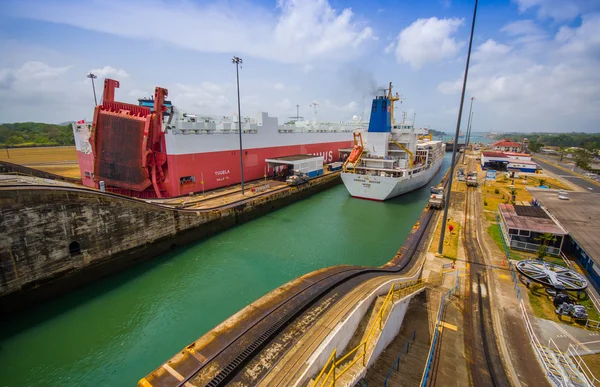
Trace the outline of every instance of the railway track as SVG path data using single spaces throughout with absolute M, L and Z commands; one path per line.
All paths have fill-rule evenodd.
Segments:
M 465 206 L 464 241 L 467 260 L 470 264 L 467 291 L 464 312 L 464 337 L 465 355 L 469 364 L 472 386 L 485 386 L 504 387 L 510 386 L 497 346 L 491 311 L 490 298 L 490 292 L 488 284 L 487 268 L 483 254 L 477 238 L 477 190 L 468 186 L 465 195 Z
M 420 220 L 423 227 L 416 237 L 412 239 L 399 260 L 393 267 L 381 268 L 348 267 L 330 274 L 309 285 L 303 287 L 264 315 L 260 320 L 249 326 L 232 341 L 197 367 L 194 371 L 175 385 L 182 386 L 191 381 L 191 385 L 196 385 L 192 380 L 199 372 L 210 367 L 211 363 L 224 364 L 219 371 L 206 385 L 212 387 L 225 385 L 240 371 L 243 366 L 257 354 L 285 328 L 328 294 L 352 280 L 353 283 L 361 283 L 375 276 L 398 274 L 410 269 L 412 265 L 412 259 L 418 251 L 418 248 L 433 215 L 432 211 L 427 210 Z M 249 334 L 256 338 L 248 344 L 239 345 L 238 341 L 248 342 L 241 339 Z M 226 363 L 221 359 L 227 359 Z M 311 296 L 303 297 L 307 294 Z
M 233 379 L 241 369 L 269 343 L 296 319 L 327 295 L 351 281 L 355 283 L 361 283 L 376 276 L 396 274 L 404 272 L 410 269 L 414 263 L 413 258 L 418 253 L 423 237 L 427 232 L 434 214 L 433 210 L 426 209 L 419 219 L 420 226 L 417 232 L 409 235 L 400 252 L 392 261 L 393 265 L 383 268 L 348 267 L 335 270 L 317 281 L 300 288 L 293 294 L 263 314 L 260 319 L 246 327 L 225 345 L 209 354 L 202 351 L 207 360 L 198 363 L 192 368 L 189 364 L 185 364 L 186 376 L 174 384 L 159 380 L 157 384 L 148 383 L 157 386 L 175 386 L 204 385 L 212 387 L 223 386 Z M 201 383 L 194 378 L 205 370 L 215 375 L 207 381 L 203 378 Z M 445 177 L 444 187 L 448 184 Z M 217 367 L 218 372 L 212 371 Z
M 257 319 L 242 330 L 231 340 L 217 348 L 211 348 L 210 354 L 203 351 L 202 361 L 193 356 L 195 363 L 185 363 L 185 370 L 179 369 L 176 374 L 183 377 L 175 379 L 163 373 L 164 378 L 157 377 L 153 380 L 157 383 L 147 383 L 156 386 L 186 386 L 201 370 L 210 369 L 214 375 L 205 385 L 213 387 L 225 385 L 240 371 L 245 364 L 292 322 L 329 293 L 349 282 L 360 283 L 376 276 L 397 274 L 412 268 L 413 258 L 418 251 L 423 237 L 429 228 L 434 211 L 426 209 L 419 219 L 420 228 L 410 235 L 390 265 L 383 268 L 347 267 L 334 268 L 314 282 L 309 282 L 298 288 L 294 294 L 267 310 Z M 83 188 L 39 185 L 15 184 L 0 186 L 0 190 L 22 189 L 35 190 L 50 189 L 112 197 L 138 204 L 142 203 L 149 206 L 176 211 L 194 213 L 211 211 L 235 206 L 244 203 L 248 199 L 243 199 L 220 206 L 198 209 L 179 209 L 172 206 L 145 202 L 116 194 Z M 264 196 L 288 189 L 288 186 L 267 192 L 253 195 L 252 198 Z

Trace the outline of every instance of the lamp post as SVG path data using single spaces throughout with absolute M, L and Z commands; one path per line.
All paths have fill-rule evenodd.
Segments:
M 236 66 L 237 89 L 238 111 L 238 129 L 239 135 L 240 157 L 241 186 L 242 194 L 244 196 L 244 170 L 243 161 L 242 134 L 241 115 L 240 100 L 239 77 L 239 65 L 243 63 L 242 59 L 236 56 L 232 57 L 232 64 L 233 62 Z
M 473 102 L 475 98 L 471 96 L 471 101 L 470 106 L 469 115 L 467 128 L 465 136 L 465 147 L 463 153 L 463 158 L 462 163 L 464 164 L 465 163 L 465 159 L 466 151 L 467 149 L 470 136 L 471 121 L 472 115 L 472 110 Z
M 93 91 L 94 95 L 95 106 L 97 106 L 97 100 L 95 88 L 94 79 L 98 78 L 97 77 L 96 75 L 90 72 L 87 76 L 87 78 L 90 78 L 92 82 Z
M 472 45 L 475 25 L 478 0 L 475 1 L 468 51 L 465 68 L 459 109 L 455 134 L 455 139 L 452 156 L 446 199 L 444 205 L 444 211 L 437 255 L 442 255 L 443 250 L 445 233 L 449 206 L 451 197 L 451 191 L 455 164 L 457 146 L 460 132 L 460 128 L 466 88 Z
M 469 128 L 467 138 L 467 144 L 470 145 L 470 140 L 472 129 L 472 124 L 474 113 L 475 112 L 472 112 L 469 119 Z

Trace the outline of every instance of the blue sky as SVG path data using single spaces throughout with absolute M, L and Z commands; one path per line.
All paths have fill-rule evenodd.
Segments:
M 318 120 L 347 120 L 363 111 L 375 91 L 391 81 L 405 99 L 399 109 L 417 114 L 417 124 L 451 132 L 455 126 L 473 6 L 473 1 L 446 0 L 392 1 L 291 0 L 268 1 L 234 0 L 220 1 L 178 0 L 8 0 L 1 3 L 0 20 L 0 122 L 29 121 L 59 122 L 92 117 L 93 105 L 91 86 L 85 76 L 90 70 L 99 75 L 97 89 L 101 92 L 103 77 L 112 77 L 122 82 L 116 98 L 134 103 L 138 97 L 150 95 L 156 85 L 169 88 L 169 98 L 182 109 L 193 113 L 231 116 L 236 110 L 235 70 L 229 59 L 236 54 L 245 62 L 240 72 L 243 115 L 254 116 L 263 110 L 282 118 L 295 115 L 297 103 L 303 116 L 314 118 L 309 104 L 318 102 Z M 600 131 L 600 0 L 500 0 L 480 1 L 467 96 L 474 96 L 474 131 Z

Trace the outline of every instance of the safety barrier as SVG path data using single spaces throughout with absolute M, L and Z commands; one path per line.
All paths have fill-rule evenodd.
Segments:
M 397 282 L 392 284 L 376 317 L 370 327 L 368 327 L 366 336 L 360 343 L 341 358 L 337 358 L 337 351 L 335 348 L 315 380 L 313 386 L 323 387 L 326 386 L 335 386 L 336 381 L 340 379 L 347 371 L 359 361 L 362 360 L 362 366 L 366 368 L 367 362 L 367 350 L 375 337 L 376 332 L 383 330 L 385 323 L 384 319 L 388 316 L 395 301 L 397 301 L 423 288 L 428 284 L 440 284 L 445 273 L 443 271 L 438 275 L 423 279 L 410 280 L 401 282 Z M 346 366 L 339 371 L 338 368 L 353 355 L 355 355 L 354 359 Z
M 576 347 L 580 346 L 578 343 L 575 347 L 572 343 L 569 343 L 566 353 L 576 366 L 578 370 L 582 373 L 586 381 L 591 385 L 596 386 L 600 386 L 600 380 L 594 375 L 585 362 L 581 357 Z
M 385 379 L 383 385 L 385 387 L 387 387 L 387 382 L 394 370 L 399 371 L 400 362 L 402 354 L 406 352 L 407 353 L 409 352 L 410 348 L 410 342 L 414 342 L 416 338 L 416 330 L 415 330 L 406 342 L 395 361 Z
M 560 349 L 552 339 L 549 339 L 547 349 L 551 351 L 561 366 L 563 372 L 561 373 L 564 377 L 566 379 L 573 384 L 581 386 L 581 385 L 590 386 L 592 385 L 591 381 L 587 377 L 587 376 L 575 369 L 575 365 Z
M 438 339 L 440 330 L 440 326 L 442 318 L 445 308 L 447 299 L 454 294 L 458 290 L 459 286 L 459 273 L 457 270 L 456 275 L 456 281 L 454 286 L 442 295 L 439 309 L 436 321 L 433 338 L 422 378 L 420 386 L 426 386 L 433 361 L 434 354 Z

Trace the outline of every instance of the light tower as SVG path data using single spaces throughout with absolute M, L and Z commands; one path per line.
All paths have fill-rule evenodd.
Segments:
M 241 121 L 242 119 L 241 114 L 240 99 L 239 76 L 239 67 L 244 61 L 240 58 L 235 55 L 232 59 L 232 63 L 234 63 L 236 67 L 237 89 L 238 111 L 238 130 L 239 136 L 240 158 L 240 162 L 241 184 L 241 190 L 243 196 L 244 194 L 244 173 L 243 158 L 242 135 L 242 128 Z
M 91 79 L 92 83 L 94 97 L 95 105 L 95 106 L 99 105 L 97 103 L 97 100 L 95 88 L 94 79 L 98 78 L 97 77 L 96 75 L 90 72 L 87 76 L 87 78 Z

